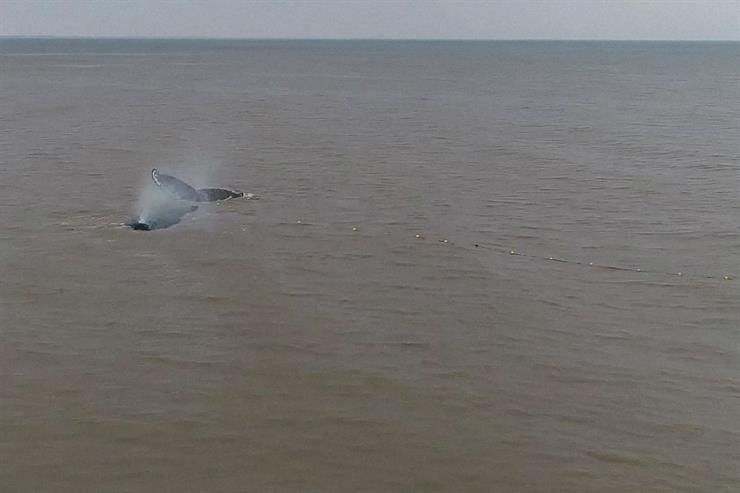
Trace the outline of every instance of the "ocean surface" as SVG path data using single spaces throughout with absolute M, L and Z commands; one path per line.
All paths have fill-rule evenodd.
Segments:
M 181 41 L 2 39 L 0 43 L 0 481 L 2 493 L 41 492 L 679 492 L 740 492 L 740 43 Z M 145 233 L 121 225 L 140 218 L 153 193 L 151 167 L 201 187 L 220 186 L 254 193 L 260 198 L 203 205 L 171 227 Z

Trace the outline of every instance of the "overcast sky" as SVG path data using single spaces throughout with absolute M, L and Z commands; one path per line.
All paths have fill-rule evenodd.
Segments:
M 740 40 L 740 0 L 237 0 L 0 0 L 0 35 L 29 35 L 119 37 L 195 37 L 285 38 L 540 39 Z

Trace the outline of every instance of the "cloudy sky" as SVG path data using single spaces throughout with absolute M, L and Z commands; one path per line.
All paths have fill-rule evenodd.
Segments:
M 543 39 L 740 40 L 740 0 L 0 0 L 0 36 L 27 35 L 121 37 L 341 38 L 420 39 Z

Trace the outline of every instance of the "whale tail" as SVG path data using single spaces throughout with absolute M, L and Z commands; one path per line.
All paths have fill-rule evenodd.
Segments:
M 246 194 L 243 192 L 220 188 L 202 188 L 197 190 L 188 184 L 173 176 L 160 174 L 158 168 L 153 168 L 151 172 L 152 179 L 156 185 L 169 195 L 177 199 L 195 202 L 213 202 L 242 197 L 251 198 L 255 198 L 253 194 Z

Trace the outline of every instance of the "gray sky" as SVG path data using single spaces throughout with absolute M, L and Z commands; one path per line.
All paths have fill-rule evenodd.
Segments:
M 0 35 L 49 35 L 53 36 L 299 38 L 544 39 L 740 40 L 740 0 L 302 0 L 0 0 Z

